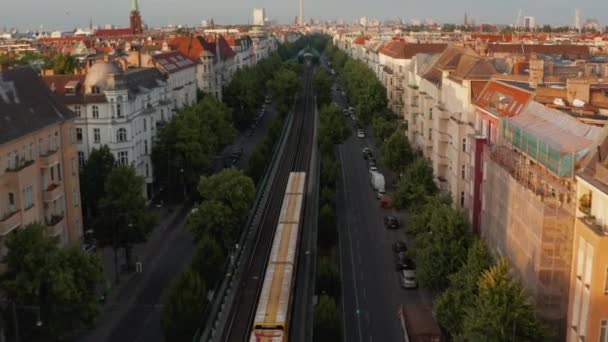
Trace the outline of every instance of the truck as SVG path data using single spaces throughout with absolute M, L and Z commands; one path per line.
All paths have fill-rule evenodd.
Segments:
M 440 342 L 444 341 L 441 330 L 440 329 L 432 314 L 431 309 L 428 305 L 420 303 L 415 304 L 401 304 L 398 311 L 399 320 L 404 334 L 404 342 Z
M 377 197 L 380 198 L 386 193 L 385 184 L 385 180 L 384 175 L 377 171 L 371 171 L 370 174 L 370 182 L 373 189 L 377 194 Z

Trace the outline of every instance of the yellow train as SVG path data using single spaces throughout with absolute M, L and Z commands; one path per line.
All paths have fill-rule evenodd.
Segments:
M 292 300 L 291 295 L 295 281 L 295 271 L 299 232 L 301 224 L 306 176 L 306 172 L 293 172 L 290 173 L 278 223 L 276 230 L 260 296 L 256 310 L 250 342 L 284 342 L 288 340 L 288 325 Z

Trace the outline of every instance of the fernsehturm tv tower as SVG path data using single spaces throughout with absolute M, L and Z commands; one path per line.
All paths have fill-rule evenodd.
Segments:
M 304 25 L 303 8 L 303 0 L 299 0 L 299 25 L 302 26 Z

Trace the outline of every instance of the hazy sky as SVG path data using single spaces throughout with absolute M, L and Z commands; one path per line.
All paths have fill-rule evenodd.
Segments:
M 416 0 L 305 0 L 305 17 L 323 19 L 350 19 L 363 16 L 384 19 L 399 17 L 405 20 L 430 18 L 443 22 L 462 22 L 465 11 L 479 22 L 514 23 L 520 8 L 527 15 L 535 16 L 537 24 L 573 24 L 575 7 L 580 9 L 583 18 L 595 18 L 605 25 L 608 24 L 608 0 Z M 42 25 L 50 29 L 70 29 L 76 27 L 87 27 L 91 18 L 95 25 L 112 24 L 127 27 L 131 0 L 0 0 L 0 27 L 36 28 Z M 199 24 L 202 19 L 214 18 L 216 23 L 233 24 L 251 22 L 253 7 L 265 7 L 268 17 L 284 22 L 291 22 L 297 13 L 298 0 L 139 0 L 140 9 L 145 22 L 153 26 L 172 24 Z

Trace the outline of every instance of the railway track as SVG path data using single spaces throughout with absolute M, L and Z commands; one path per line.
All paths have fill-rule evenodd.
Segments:
M 303 91 L 296 101 L 293 125 L 287 141 L 285 150 L 280 159 L 278 172 L 272 182 L 270 190 L 270 197 L 265 208 L 263 208 L 260 226 L 257 230 L 257 234 L 252 255 L 248 262 L 245 273 L 238 287 L 234 302 L 231 307 L 228 323 L 222 337 L 222 341 L 238 342 L 247 341 L 250 335 L 257 303 L 261 290 L 267 263 L 281 209 L 289 174 L 293 171 L 308 172 L 313 146 L 312 146 L 314 127 L 314 97 L 312 85 L 313 68 L 305 65 L 303 75 Z

